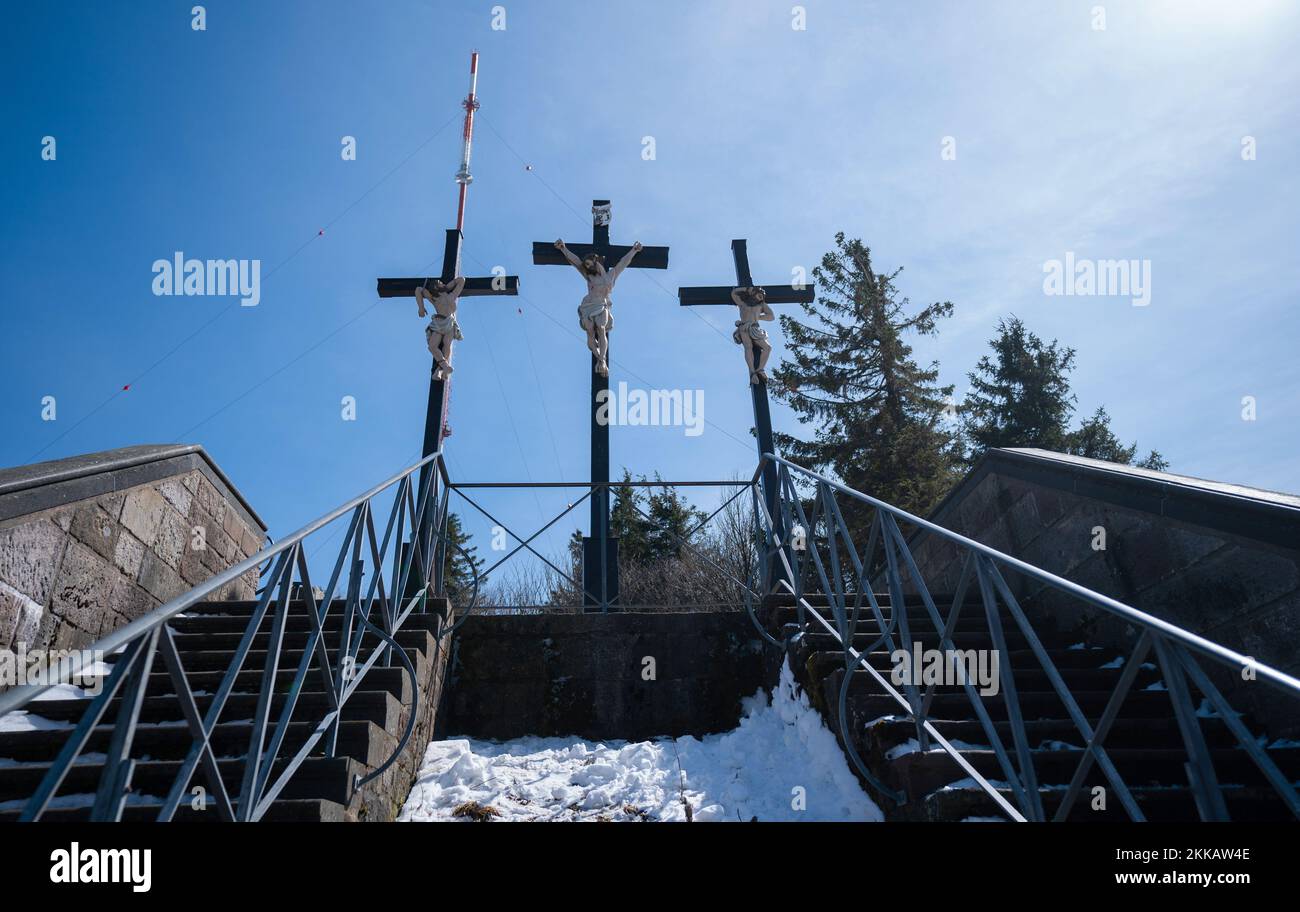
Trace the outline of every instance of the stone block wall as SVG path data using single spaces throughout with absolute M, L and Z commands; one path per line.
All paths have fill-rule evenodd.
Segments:
M 740 717 L 740 701 L 766 685 L 764 643 L 745 612 L 624 612 L 615 613 L 472 616 L 454 637 L 445 733 L 489 739 L 508 739 L 523 736 L 574 735 L 591 739 L 641 740 L 659 736 L 700 735 L 734 729 Z M 646 679 L 647 659 L 653 659 L 654 679 Z
M 265 527 L 201 448 L 190 446 L 136 447 L 0 471 L 0 648 L 82 648 L 257 552 L 265 537 Z M 215 593 L 213 598 L 250 598 L 258 586 L 255 568 Z
M 383 773 L 359 789 L 349 807 L 349 819 L 384 822 L 396 820 L 415 782 L 427 748 L 440 724 L 448 671 L 448 636 L 438 637 L 438 632 L 455 621 L 450 602 L 444 598 L 436 598 L 429 601 L 430 614 L 423 616 L 411 615 L 403 629 L 408 630 L 423 626 L 427 631 L 426 645 L 413 656 L 418 686 L 414 709 L 417 715 L 410 739 L 393 764 Z M 412 709 L 404 700 L 399 716 L 377 737 L 381 744 L 377 753 L 385 759 L 395 750 Z
M 1300 498 L 1035 450 L 994 450 L 930 516 L 932 521 L 1071 581 L 1118 600 L 1290 674 L 1300 676 Z M 1140 631 L 1112 614 L 1018 573 L 1003 571 L 1009 586 L 1034 619 L 1118 649 L 1130 647 Z M 1207 659 L 1200 664 L 1240 708 L 1249 710 L 1282 734 L 1300 731 L 1300 703 L 1266 685 L 1247 681 Z M 932 593 L 955 590 L 961 567 L 958 547 L 923 532 L 911 538 L 914 555 Z

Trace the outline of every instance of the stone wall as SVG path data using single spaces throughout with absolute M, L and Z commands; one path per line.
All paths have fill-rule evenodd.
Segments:
M 931 521 L 1090 589 L 1112 597 L 1288 673 L 1300 675 L 1300 498 L 1035 450 L 993 450 L 931 516 Z M 1131 645 L 1139 631 L 1113 615 L 1024 576 L 1003 571 L 1011 589 L 1033 615 L 1061 629 L 1121 648 Z M 1242 681 L 1240 675 L 1217 672 L 1216 683 L 1234 695 L 1234 701 L 1287 734 L 1300 728 L 1300 708 L 1269 686 Z M 957 548 L 934 536 L 920 533 L 911 539 L 915 558 L 932 592 L 952 592 L 957 585 L 960 568 Z M 1201 666 L 1210 672 L 1217 664 L 1205 659 Z
M 200 446 L 143 446 L 0 470 L 0 648 L 81 648 L 257 552 L 265 537 L 265 527 Z M 250 598 L 258 585 L 255 568 L 214 594 L 212 598 Z
M 415 654 L 408 650 L 414 661 L 419 691 L 414 708 L 417 715 L 410 739 L 391 767 L 358 790 L 350 808 L 351 820 L 384 822 L 396 820 L 414 785 L 428 745 L 440 723 L 449 663 L 445 637 L 439 639 L 438 634 L 445 624 L 454 623 L 451 606 L 446 598 L 434 598 L 429 601 L 429 615 L 409 617 L 402 630 L 425 628 L 428 635 L 424 647 Z M 379 736 L 378 755 L 386 760 L 396 748 L 409 717 L 410 707 L 404 704 L 398 716 Z
M 576 735 L 584 738 L 637 740 L 661 736 L 700 735 L 734 729 L 740 717 L 740 701 L 765 685 L 764 643 L 744 611 L 703 613 L 655 612 L 473 616 L 454 636 L 445 733 L 495 740 L 524 736 Z M 653 659 L 653 679 L 646 678 L 647 659 Z

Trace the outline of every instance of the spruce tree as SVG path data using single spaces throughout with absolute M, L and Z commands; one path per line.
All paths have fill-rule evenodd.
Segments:
M 1091 417 L 1083 422 L 1079 428 L 1068 436 L 1066 451 L 1075 455 L 1160 471 L 1168 469 L 1168 463 L 1157 450 L 1153 450 L 1143 459 L 1134 463 L 1137 447 L 1136 443 L 1126 447 L 1110 429 L 1110 419 L 1105 407 L 1098 407 Z
M 557 573 L 548 569 L 549 587 L 548 605 L 560 607 L 569 607 L 583 604 L 583 593 L 581 587 L 583 551 L 583 532 L 576 528 L 566 541 L 563 554 L 555 556 L 553 562 L 560 568 L 565 568 L 566 577 L 564 573 Z
M 632 486 L 632 477 L 625 467 L 621 482 L 612 488 L 612 501 L 610 513 L 610 533 L 619 539 L 620 558 L 630 561 L 643 562 L 650 558 L 649 530 L 647 520 L 641 515 L 642 499 L 637 488 Z
M 937 364 L 919 366 L 905 337 L 935 335 L 940 320 L 953 314 L 951 302 L 933 303 L 912 314 L 909 300 L 900 297 L 894 281 L 901 270 L 878 274 L 872 266 L 870 250 L 858 239 L 848 240 L 842 232 L 835 236 L 836 249 L 826 254 L 813 273 L 818 285 L 817 301 L 802 306 L 807 321 L 781 315 L 789 356 L 775 372 L 775 394 L 794 409 L 802 422 L 814 425 L 813 439 L 805 441 L 780 433 L 776 438 L 783 455 L 801 465 L 831 474 L 847 485 L 907 511 L 923 515 L 947 492 L 956 479 L 960 455 L 953 432 L 943 420 L 954 388 L 939 385 Z M 868 511 L 844 501 L 852 525 L 861 529 Z
M 443 563 L 443 579 L 446 592 L 454 606 L 465 607 L 474 594 L 474 579 L 481 571 L 484 562 L 477 555 L 475 546 L 469 544 L 470 536 L 465 532 L 459 514 L 449 512 L 446 525 L 446 546 Z M 478 585 L 481 594 L 487 579 L 481 578 Z
M 1056 340 L 1046 344 L 1014 315 L 998 323 L 996 337 L 989 342 L 993 355 L 984 354 L 969 376 L 971 386 L 961 407 L 962 427 L 968 447 L 967 462 L 974 464 L 988 449 L 1002 447 L 1034 447 L 1056 451 L 1065 450 L 1075 398 L 1070 392 L 1068 374 L 1074 365 L 1074 349 L 1060 347 Z
M 652 490 L 647 511 L 649 517 L 648 532 L 650 560 L 658 560 L 668 557 L 680 556 L 684 548 L 683 543 L 699 546 L 700 542 L 687 536 L 706 519 L 707 514 L 693 507 L 680 496 L 675 488 L 665 487 L 657 491 Z

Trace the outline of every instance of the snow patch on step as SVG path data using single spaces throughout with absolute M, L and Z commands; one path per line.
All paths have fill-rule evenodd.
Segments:
M 69 730 L 75 727 L 73 723 L 60 720 L 53 720 L 29 712 L 25 710 L 15 710 L 0 717 L 0 733 L 42 731 Z
M 983 786 L 976 780 L 972 777 L 967 777 L 950 783 L 942 787 L 941 791 L 965 791 L 969 790 L 984 791 Z M 1004 781 L 995 779 L 987 779 L 988 784 L 995 789 L 1010 789 L 1010 784 Z
M 911 738 L 886 750 L 885 760 L 894 760 L 907 755 L 922 752 L 918 739 Z M 949 744 L 958 751 L 987 751 L 993 749 L 988 745 L 974 744 L 955 739 L 949 739 Z M 935 742 L 930 749 L 928 753 L 940 753 L 947 754 L 946 750 Z

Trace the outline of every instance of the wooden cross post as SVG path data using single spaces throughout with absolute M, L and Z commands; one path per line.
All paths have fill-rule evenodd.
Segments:
M 736 278 L 736 286 L 703 286 L 678 288 L 680 306 L 721 305 L 736 307 L 731 295 L 734 289 L 753 287 L 745 239 L 736 239 L 731 242 Z M 750 384 L 755 430 L 760 458 L 766 453 L 775 453 L 771 421 L 767 382 L 760 376 L 757 382 Z M 768 461 L 763 466 L 760 480 L 767 510 L 772 519 L 773 531 L 778 539 L 784 540 L 784 525 L 780 510 L 777 469 L 775 463 Z M 763 286 L 768 304 L 811 303 L 816 295 L 812 286 L 779 286 Z M 787 575 L 778 562 L 769 566 L 769 592 Z M 747 338 L 742 338 L 742 345 L 752 344 Z
M 438 277 L 444 282 L 453 280 L 459 273 L 463 237 L 460 230 L 447 229 L 442 269 L 439 276 L 411 278 L 379 278 L 377 282 L 378 294 L 380 298 L 404 298 L 414 304 L 416 287 L 426 286 Z M 422 459 L 437 451 L 447 435 L 446 422 L 450 385 L 447 378 L 437 376 L 437 363 L 432 364 L 423 439 Z M 518 276 L 492 276 L 488 277 L 467 277 L 460 298 L 484 296 L 517 295 L 519 284 Z M 426 544 L 430 541 L 428 525 L 433 519 L 434 492 L 430 490 L 430 501 L 425 513 L 426 527 L 421 530 L 421 541 Z M 430 464 L 423 467 L 420 474 L 418 491 L 423 492 L 428 485 L 437 483 Z M 441 568 L 433 568 L 436 574 Z
M 598 420 L 599 407 L 608 401 L 609 379 L 597 371 L 598 362 L 593 354 L 591 380 L 591 476 L 590 535 L 583 539 L 583 573 L 584 605 L 589 610 L 606 611 L 618 609 L 618 540 L 609 533 L 610 494 L 609 443 L 609 424 Z M 601 255 L 609 269 L 633 248 L 610 243 L 610 200 L 593 200 L 593 236 L 591 244 L 580 243 L 568 244 L 568 249 L 581 260 L 591 253 Z M 629 268 L 667 269 L 669 248 L 644 246 L 631 262 Z M 554 243 L 548 241 L 533 243 L 533 262 L 537 265 L 571 265 Z

